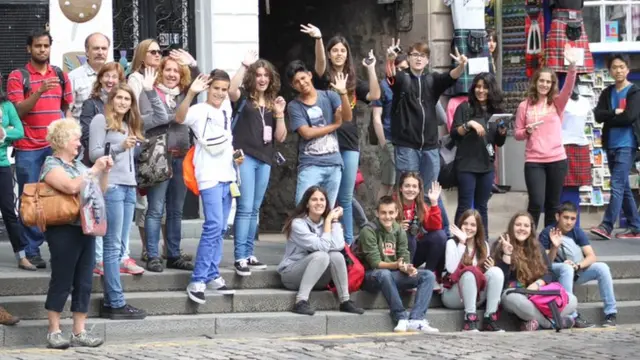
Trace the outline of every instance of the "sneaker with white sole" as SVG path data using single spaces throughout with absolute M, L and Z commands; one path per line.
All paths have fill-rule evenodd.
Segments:
M 206 284 L 206 289 L 211 292 L 215 294 L 227 295 L 231 295 L 235 294 L 235 290 L 227 286 L 225 280 L 220 276 L 210 282 Z
M 267 267 L 267 265 L 263 263 L 262 263 L 254 256 L 250 256 L 247 261 L 248 263 L 248 267 L 253 270 L 265 270 Z
M 246 259 L 242 259 L 235 262 L 234 261 L 234 266 L 236 274 L 240 276 L 250 276 L 251 274 L 251 270 L 248 266 L 248 263 Z
M 103 344 L 104 340 L 101 338 L 85 330 L 83 330 L 79 335 L 72 334 L 70 341 L 70 345 L 74 347 L 97 347 Z
M 46 338 L 47 340 L 47 347 L 51 349 L 60 349 L 60 350 L 69 348 L 70 344 L 70 342 L 68 338 L 64 336 L 62 332 L 58 331 L 53 333 L 48 333 Z
M 206 285 L 202 282 L 191 282 L 186 289 L 189 299 L 199 304 L 205 304 L 206 301 L 205 296 Z
M 406 332 L 408 329 L 408 325 L 409 321 L 405 319 L 401 319 L 403 320 L 399 320 L 396 327 L 395 327 L 393 331 L 396 332 Z
M 408 331 L 416 332 L 431 333 L 435 333 L 439 332 L 439 330 L 430 326 L 428 321 L 423 319 L 424 320 L 409 320 L 408 328 L 407 326 Z
M 127 258 L 129 259 L 125 259 L 121 262 L 120 269 L 120 273 L 124 273 L 134 275 L 140 275 L 144 273 L 146 271 L 142 267 L 136 264 L 135 260 L 131 259 L 133 258 Z

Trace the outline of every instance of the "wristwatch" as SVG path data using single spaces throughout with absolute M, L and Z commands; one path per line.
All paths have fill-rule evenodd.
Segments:
M 463 124 L 463 129 L 467 132 L 469 132 L 470 128 L 469 124 L 467 123 L 469 122 L 467 122 Z

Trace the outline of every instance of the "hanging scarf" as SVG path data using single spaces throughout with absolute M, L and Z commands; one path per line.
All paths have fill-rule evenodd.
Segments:
M 103 104 L 107 104 L 108 100 L 109 93 L 105 90 L 107 89 L 102 88 L 100 94 L 100 98 L 103 103 Z
M 169 109 L 175 109 L 177 104 L 176 103 L 176 97 L 181 94 L 179 93 L 181 92 L 179 87 L 177 86 L 174 88 L 172 90 L 160 83 L 156 87 L 157 91 L 158 90 L 164 94 L 165 103 Z

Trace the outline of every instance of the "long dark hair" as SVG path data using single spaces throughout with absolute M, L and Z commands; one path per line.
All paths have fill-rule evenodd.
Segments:
M 476 253 L 477 264 L 482 264 L 486 260 L 489 250 L 487 247 L 485 240 L 485 231 L 480 213 L 474 209 L 468 209 L 462 213 L 460 217 L 457 220 L 456 225 L 461 229 L 464 221 L 470 217 L 474 217 L 476 222 L 477 232 L 473 239 Z M 461 260 L 463 264 L 469 266 L 473 264 L 473 259 L 465 250 L 462 260 Z M 459 239 L 453 239 L 458 243 L 459 243 Z
M 353 62 L 351 49 L 345 37 L 337 35 L 329 39 L 326 48 L 326 57 L 328 65 L 324 74 L 329 76 L 330 81 L 332 82 L 336 75 L 336 71 L 331 63 L 330 52 L 333 47 L 338 44 L 344 45 L 347 50 L 347 55 L 343 69 L 344 74 L 348 75 L 347 84 L 347 91 L 351 100 L 355 94 L 356 82 L 356 76 Z
M 329 199 L 326 191 L 322 187 L 315 185 L 317 186 L 312 186 L 306 190 L 302 197 L 302 198 L 292 213 L 286 221 L 282 231 L 285 235 L 287 239 L 289 239 L 292 223 L 295 219 L 304 217 L 304 216 L 308 215 L 308 206 L 311 196 L 316 192 L 321 192 L 325 198 L 326 204 L 325 210 L 322 215 L 322 218 L 326 218 L 331 210 L 331 206 L 329 203 Z
M 485 114 L 495 114 L 505 112 L 502 110 L 503 104 L 503 94 L 494 75 L 486 71 L 475 76 L 469 89 L 468 99 L 472 112 L 472 116 L 475 117 Z M 480 81 L 482 81 L 488 90 L 486 107 L 485 111 L 475 95 L 475 89 Z
M 419 173 L 415 172 L 406 172 L 401 175 L 398 185 L 399 184 L 397 191 L 397 196 L 396 196 L 398 208 L 398 214 L 396 220 L 400 223 L 405 220 L 404 216 L 404 202 L 405 200 L 401 191 L 403 186 L 406 179 L 412 178 L 418 180 L 419 192 L 414 201 L 415 211 L 417 215 L 419 223 L 423 223 L 424 218 L 425 214 L 425 210 L 426 204 L 424 200 L 424 183 Z
M 5 103 L 3 102 L 8 101 L 7 94 L 2 89 L 0 85 L 0 104 Z

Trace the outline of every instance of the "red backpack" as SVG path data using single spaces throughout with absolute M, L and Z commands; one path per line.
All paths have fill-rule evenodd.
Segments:
M 364 267 L 360 261 L 354 254 L 351 248 L 347 243 L 344 248 L 341 252 L 344 256 L 347 269 L 348 281 L 348 289 L 349 293 L 353 293 L 359 290 L 363 282 L 365 274 L 365 270 Z M 328 285 L 328 289 L 336 294 L 337 290 L 332 280 Z

